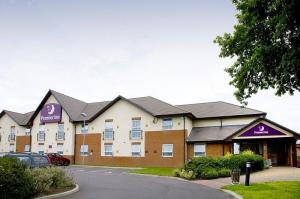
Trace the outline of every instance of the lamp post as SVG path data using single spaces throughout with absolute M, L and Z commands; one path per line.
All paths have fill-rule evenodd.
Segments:
M 81 116 L 83 116 L 83 127 L 84 131 L 83 134 L 84 132 L 83 137 L 83 142 L 82 146 L 83 146 L 82 150 L 84 150 L 85 142 L 86 131 L 85 133 L 86 120 L 87 114 L 85 113 L 81 113 Z M 82 161 L 82 165 L 84 165 L 84 163 L 85 155 L 83 155 Z

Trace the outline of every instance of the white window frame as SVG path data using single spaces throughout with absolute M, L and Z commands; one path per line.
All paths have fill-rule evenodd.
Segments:
M 26 128 L 25 131 L 25 135 L 30 135 L 31 133 L 31 129 L 30 128 Z
M 113 125 L 113 121 L 105 121 L 105 129 L 103 135 L 103 139 L 106 140 L 113 140 L 114 138 Z
M 104 156 L 113 156 L 113 144 L 109 143 L 105 143 L 104 146 Z M 112 150 L 106 150 L 110 148 Z
M 65 140 L 64 124 L 65 123 L 58 123 L 58 128 L 57 135 L 56 139 L 62 141 L 60 140 Z
M 24 147 L 24 152 L 30 152 L 30 145 L 29 144 L 25 144 Z
M 88 156 L 88 145 L 84 144 L 86 145 L 81 145 L 80 148 L 80 156 Z
M 15 152 L 15 145 L 14 144 L 10 144 L 9 147 L 9 151 L 11 152 Z
M 206 144 L 204 143 L 196 143 L 198 144 L 194 144 L 194 157 L 205 157 L 206 155 Z
M 131 153 L 133 157 L 141 157 L 141 144 L 139 143 L 133 143 L 131 146 Z
M 38 153 L 40 154 L 44 154 L 45 146 L 43 143 L 39 143 L 38 146 Z
M 141 119 L 132 119 L 132 129 L 130 133 L 131 140 L 132 139 L 137 139 L 135 140 L 142 139 L 141 121 Z
M 81 125 L 81 133 L 88 133 L 89 126 L 88 123 L 85 122 L 85 125 L 83 122 Z
M 162 157 L 173 157 L 174 153 L 174 148 L 173 144 L 162 144 Z M 168 150 L 168 147 L 171 147 L 171 150 Z
M 240 154 L 240 143 L 233 143 L 233 154 Z
M 171 118 L 163 118 L 162 121 L 162 128 L 166 130 L 174 128 L 173 127 L 173 119 Z
M 64 153 L 64 144 L 62 143 L 57 143 L 57 153 L 61 155 L 65 154 Z

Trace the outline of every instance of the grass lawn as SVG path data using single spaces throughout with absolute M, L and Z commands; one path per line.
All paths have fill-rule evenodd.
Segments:
M 172 170 L 173 172 L 174 168 L 142 168 L 144 169 L 139 169 L 130 171 L 129 173 L 144 174 L 148 174 L 162 176 L 172 176 Z
M 233 191 L 240 195 L 244 197 L 244 199 L 299 199 L 300 197 L 300 181 L 285 181 L 283 182 L 276 182 L 260 183 L 256 183 L 252 184 L 248 187 L 247 187 L 243 185 L 228 185 L 222 188 L 227 189 Z

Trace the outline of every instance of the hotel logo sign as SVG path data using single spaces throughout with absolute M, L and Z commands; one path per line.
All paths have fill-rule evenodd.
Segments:
M 283 133 L 263 123 L 259 123 L 250 129 L 240 135 L 239 137 L 248 137 L 265 136 L 278 136 L 287 135 Z
M 60 122 L 61 120 L 61 116 L 62 110 L 61 105 L 54 103 L 51 103 L 44 105 L 41 111 L 40 122 L 43 123 L 53 123 Z

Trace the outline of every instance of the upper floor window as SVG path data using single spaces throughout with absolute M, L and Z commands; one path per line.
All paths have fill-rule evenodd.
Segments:
M 44 124 L 40 124 L 39 129 L 39 131 L 37 135 L 37 140 L 40 141 L 45 141 L 45 125 Z
M 16 134 L 16 130 L 15 126 L 11 126 L 11 134 L 15 134 L 14 135 Z
M 57 140 L 64 140 L 65 139 L 64 124 L 63 123 L 59 123 L 58 126 L 58 131 L 56 137 Z
M 45 125 L 44 124 L 40 124 L 39 127 L 39 133 L 45 133 Z
M 206 155 L 206 145 L 204 144 L 194 144 L 194 157 L 205 157 Z
M 86 123 L 82 123 L 81 126 L 81 133 L 87 133 L 88 131 L 88 123 L 84 122 Z
M 112 120 L 109 120 L 105 121 L 105 128 L 103 138 L 105 140 L 113 140 L 114 136 L 113 133 L 114 135 L 113 128 L 113 122 Z
M 142 137 L 141 123 L 141 119 L 132 119 L 132 128 L 130 136 L 131 136 L 131 139 L 141 139 Z
M 26 128 L 25 131 L 25 135 L 30 135 L 31 133 L 31 129 L 30 128 Z
M 163 129 L 172 129 L 173 125 L 173 123 L 172 118 L 164 118 L 162 124 Z

